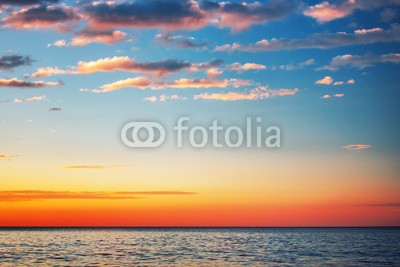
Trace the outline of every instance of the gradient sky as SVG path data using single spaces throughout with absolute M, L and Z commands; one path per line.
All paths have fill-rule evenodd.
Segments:
M 114 1 L 0 0 L 0 226 L 120 225 L 131 226 L 351 226 L 400 225 L 400 128 L 399 123 L 400 1 L 347 0 L 343 1 L 305 1 L 279 0 L 252 2 L 174 1 Z M 265 125 L 278 125 L 282 132 L 281 148 L 193 148 L 189 146 L 177 149 L 172 131 L 167 131 L 167 141 L 157 149 L 134 149 L 124 146 L 120 139 L 120 129 L 128 121 L 156 121 L 171 129 L 181 115 L 190 116 L 189 126 L 199 125 L 208 126 L 216 119 L 223 125 L 244 125 L 247 117 L 262 117 Z

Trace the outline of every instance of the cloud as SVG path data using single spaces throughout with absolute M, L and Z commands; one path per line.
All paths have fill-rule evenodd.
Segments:
M 400 4 L 400 0 L 387 0 L 383 1 L 371 0 L 342 0 L 335 3 L 336 4 L 331 4 L 327 1 L 309 7 L 302 13 L 305 15 L 311 17 L 315 19 L 320 23 L 327 22 L 349 16 L 351 14 L 358 9 L 365 10 L 382 7 L 383 6 L 396 5 Z
M 25 8 L 20 10 L 16 12 L 12 12 L 9 16 L 2 19 L 2 22 L 5 27 L 9 27 L 19 29 L 29 29 L 52 28 L 56 28 L 60 31 L 65 31 L 71 28 L 72 23 L 77 22 L 81 19 L 76 8 L 63 5 L 57 6 L 50 6 L 43 5 L 39 6 L 35 6 L 30 8 Z
M 344 94 L 340 93 L 336 94 L 335 94 L 332 96 L 328 94 L 326 94 L 320 98 L 324 99 L 328 99 L 332 97 L 335 97 L 340 98 L 344 96 Z
M 164 34 L 160 34 L 156 35 L 156 40 L 164 44 L 171 44 L 178 48 L 183 48 L 183 49 L 187 48 L 192 49 L 201 49 L 206 47 L 207 43 L 206 42 L 198 43 L 194 42 L 197 40 L 193 37 L 191 37 L 180 35 L 174 35 L 170 33 L 162 33 Z
M 285 18 L 288 16 L 299 7 L 298 1 L 286 0 L 272 0 L 264 3 L 260 2 L 255 2 L 251 3 L 245 2 L 238 3 L 234 2 L 219 2 L 206 0 L 200 2 L 200 7 L 208 12 L 210 20 L 222 28 L 230 28 L 235 32 L 244 30 L 255 24 L 264 24 L 268 22 Z
M 1 154 L 0 155 L 0 160 L 3 159 L 11 159 L 15 157 L 11 155 Z
M 60 1 L 58 0 L 0 0 L 0 6 L 3 5 L 19 6 L 23 6 L 39 4 L 43 4 L 56 3 Z
M 60 40 L 58 40 L 53 43 L 47 45 L 47 47 L 55 46 L 58 47 L 66 47 L 70 45 L 64 40 L 62 39 Z
M 240 72 L 248 70 L 261 70 L 266 69 L 266 66 L 261 64 L 251 63 L 240 64 L 239 62 L 234 62 L 236 63 L 231 64 L 226 67 L 227 70 L 234 70 L 238 72 Z
M 362 69 L 374 66 L 375 64 L 382 63 L 387 63 L 400 64 L 400 53 L 392 53 L 390 54 L 384 54 L 380 55 L 366 54 L 362 56 L 349 54 L 341 55 L 335 57 L 331 60 L 330 64 L 319 68 L 316 70 L 327 70 L 336 71 L 342 68 L 353 68 Z
M 255 89 L 254 89 L 249 92 L 238 92 L 216 93 L 204 93 L 195 95 L 194 98 L 196 100 L 210 100 L 229 101 L 252 100 L 257 100 L 264 99 L 272 97 L 281 96 L 286 96 L 293 95 L 297 94 L 299 90 L 297 88 L 293 89 L 281 89 L 273 90 L 266 87 L 261 86 Z
M 144 89 L 150 86 L 150 82 L 147 77 L 140 76 L 139 77 L 133 78 L 129 78 L 124 80 L 120 80 L 109 84 L 106 84 L 102 86 L 98 89 L 91 90 L 91 92 L 95 93 L 99 93 L 110 92 L 122 89 L 123 88 L 131 88 Z
M 46 97 L 46 95 L 42 95 L 44 96 L 37 96 L 29 98 L 22 100 L 24 99 L 14 99 L 10 101 L 6 101 L 8 102 L 17 103 L 31 103 L 40 101 L 47 100 Z
M 127 166 L 125 165 L 103 165 L 98 164 L 94 165 L 69 165 L 60 167 L 60 168 L 65 169 L 98 169 L 113 168 Z
M 347 81 L 347 84 L 355 84 L 355 80 L 353 79 L 351 79 Z
M 81 46 L 85 46 L 91 43 L 104 43 L 110 45 L 116 43 L 123 42 L 126 38 L 126 33 L 122 32 L 123 31 L 109 30 L 96 31 L 90 30 L 85 30 L 76 33 L 70 43 L 64 40 L 58 40 L 51 44 L 48 44 L 47 47 L 55 46 L 58 47 Z
M 367 144 L 350 144 L 345 146 L 344 146 L 341 148 L 351 151 L 361 151 L 367 149 L 371 147 L 371 145 Z
M 152 96 L 144 98 L 145 101 L 155 102 L 159 101 L 160 102 L 164 102 L 168 100 L 187 100 L 187 98 L 182 96 L 176 95 L 176 94 L 169 96 L 162 94 L 164 95 L 160 95 L 158 99 L 156 96 Z
M 320 23 L 329 21 L 345 17 L 352 13 L 353 9 L 350 5 L 338 6 L 333 5 L 326 1 L 319 4 L 314 5 L 309 7 L 304 11 L 304 15 L 307 16 L 314 18 Z
M 161 90 L 167 88 L 183 89 L 194 88 L 210 88 L 214 87 L 219 88 L 225 88 L 230 86 L 235 88 L 245 86 L 251 85 L 253 83 L 250 80 L 234 79 L 214 80 L 210 79 L 191 79 L 183 78 L 168 82 L 153 82 L 145 77 L 142 76 L 134 78 L 130 78 L 103 85 L 98 89 L 89 90 L 85 89 L 81 89 L 81 91 L 90 91 L 94 93 L 101 93 L 110 92 L 118 90 L 125 88 L 131 88 L 144 89 L 149 88 L 153 90 Z
M 73 71 L 63 70 L 61 70 L 56 67 L 44 67 L 46 68 L 41 68 L 37 69 L 37 71 L 31 75 L 32 77 L 36 78 L 49 76 L 63 74 L 73 74 Z
M 325 77 L 321 79 L 316 81 L 315 84 L 317 84 L 330 85 L 333 81 L 332 77 L 329 76 L 325 76 Z
M 56 111 L 60 111 L 63 109 L 56 107 L 51 108 L 48 110 L 51 112 Z
M 215 47 L 214 51 L 220 52 L 225 51 L 231 52 L 232 51 L 261 52 L 306 49 L 330 49 L 338 47 L 353 45 L 368 44 L 384 42 L 400 42 L 400 27 L 395 26 L 390 29 L 379 31 L 367 31 L 363 34 L 338 32 L 340 33 L 323 33 L 315 34 L 304 39 L 287 39 L 283 38 L 281 39 L 273 38 L 269 40 L 265 39 L 259 41 L 254 44 L 244 45 L 237 43 L 220 45 Z
M 400 202 L 389 202 L 387 203 L 378 203 L 364 204 L 361 206 L 376 207 L 400 207 Z
M 1 56 L 0 59 L 0 70 L 10 70 L 16 67 L 23 66 L 31 65 L 33 61 L 29 56 L 23 56 L 19 54 L 12 54 L 14 55 L 9 55 Z
M 327 99 L 331 97 L 331 96 L 327 94 L 323 96 L 322 95 L 322 99 Z
M 70 199 L 82 199 L 105 200 L 123 200 L 136 199 L 142 196 L 163 195 L 191 195 L 196 194 L 195 192 L 183 191 L 55 191 L 33 190 L 10 190 L 8 191 L 0 191 L 0 201 L 3 202 L 26 201 L 43 200 Z
M 62 82 L 51 82 L 39 81 L 35 81 L 35 82 L 18 80 L 17 78 L 6 79 L 0 78 L 0 87 L 5 87 L 24 88 L 41 88 L 46 87 L 63 86 Z
M 88 18 L 90 28 L 99 29 L 107 29 L 117 27 L 144 28 L 179 29 L 193 29 L 200 28 L 206 25 L 207 21 L 206 13 L 201 10 L 196 2 L 191 0 L 171 0 L 167 1 L 159 0 L 151 1 L 119 2 L 95 2 L 84 7 L 85 14 Z
M 155 96 L 149 96 L 151 97 L 147 97 L 143 99 L 143 100 L 151 102 L 155 102 L 159 99 Z
M 207 79 L 214 79 L 220 77 L 223 73 L 223 71 L 217 68 L 211 68 L 207 70 Z
M 395 8 L 386 8 L 380 12 L 380 16 L 382 21 L 386 22 L 390 22 L 394 20 L 398 17 L 399 13 Z
M 234 79 L 215 80 L 207 79 L 192 79 L 183 78 L 170 82 L 159 82 L 155 84 L 155 88 L 162 89 L 167 87 L 170 88 L 176 88 L 180 89 L 185 88 L 212 88 L 210 87 L 225 88 L 231 86 L 236 88 L 238 87 L 247 86 L 252 84 L 250 80 Z
M 126 39 L 126 35 L 125 33 L 121 31 L 112 30 L 98 31 L 87 30 L 76 33 L 74 38 L 71 41 L 71 46 L 84 46 L 93 42 L 98 43 L 112 44 L 121 42 L 125 40 Z
M 224 63 L 222 60 L 213 60 L 209 62 L 196 63 L 192 63 L 188 61 L 170 59 L 166 59 L 161 61 L 149 62 L 138 62 L 135 60 L 126 56 L 116 56 L 112 58 L 102 58 L 95 61 L 86 62 L 84 61 L 79 61 L 76 67 L 66 70 L 61 70 L 55 67 L 51 67 L 39 68 L 36 72 L 32 74 L 32 77 L 43 77 L 58 74 L 89 74 L 99 72 L 106 72 L 121 71 L 143 73 L 149 73 L 161 76 L 174 72 L 185 70 L 193 71 L 212 68 L 220 65 Z
M 336 83 L 335 81 L 333 85 L 336 86 L 342 85 L 345 83 L 342 81 L 336 81 Z
M 271 70 L 282 70 L 291 71 L 301 69 L 307 66 L 309 66 L 315 64 L 315 60 L 311 58 L 311 59 L 306 60 L 306 61 L 295 64 L 291 64 L 276 66 L 271 66 Z

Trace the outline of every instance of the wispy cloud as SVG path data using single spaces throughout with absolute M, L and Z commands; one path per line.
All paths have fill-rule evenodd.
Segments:
M 204 42 L 196 42 L 196 39 L 193 37 L 181 35 L 174 35 L 171 33 L 164 33 L 156 35 L 156 40 L 164 44 L 172 45 L 178 48 L 189 49 L 202 49 L 206 47 L 208 43 Z
M 227 70 L 233 70 L 239 72 L 241 72 L 249 70 L 263 70 L 267 68 L 265 65 L 254 63 L 248 63 L 242 64 L 238 62 L 236 62 L 231 64 L 226 67 Z
M 288 16 L 299 7 L 299 2 L 288 0 L 273 0 L 265 2 L 255 2 L 251 3 L 247 2 L 221 2 L 206 0 L 200 2 L 201 8 L 207 12 L 211 22 L 222 28 L 229 28 L 236 32 L 245 30 L 256 24 L 264 24 L 271 21 L 283 19 Z
M 54 108 L 50 108 L 49 111 L 52 112 L 56 111 L 60 111 L 63 109 L 56 107 L 52 107 Z
M 46 95 L 42 95 L 44 96 L 37 96 L 25 99 L 14 99 L 11 101 L 9 102 L 16 103 L 31 103 L 40 101 L 47 100 L 46 97 Z
M 103 191 L 54 191 L 32 190 L 12 190 L 8 191 L 0 191 L 0 201 L 4 202 L 27 201 L 42 200 L 71 199 L 81 199 L 104 200 L 122 200 L 137 199 L 145 196 L 168 195 L 191 195 L 196 194 L 195 192 L 181 191 L 109 191 L 111 192 Z
M 311 58 L 311 59 L 306 60 L 306 61 L 295 64 L 289 64 L 277 66 L 271 66 L 271 70 L 280 70 L 291 71 L 306 68 L 304 67 L 310 66 L 314 64 L 315 64 L 315 60 Z
M 8 79 L 0 78 L 0 87 L 5 87 L 24 88 L 39 88 L 48 87 L 61 86 L 64 84 L 61 82 L 55 82 L 35 81 L 36 82 L 29 81 L 25 81 L 14 78 Z
M 64 169 L 73 169 L 71 170 L 76 169 L 99 169 L 114 168 L 118 168 L 128 166 L 126 165 L 120 164 L 112 165 L 94 164 L 90 165 L 70 165 L 62 166 L 59 168 Z
M 288 96 L 297 94 L 299 90 L 297 88 L 293 89 L 279 89 L 273 90 L 266 87 L 261 86 L 255 89 L 254 89 L 249 92 L 233 92 L 233 91 L 225 93 L 204 93 L 195 95 L 194 98 L 196 100 L 209 100 L 230 101 L 253 100 L 257 100 L 264 99 L 272 97 L 281 96 Z
M 158 97 L 156 96 L 152 96 L 144 98 L 145 101 L 154 102 L 164 102 L 168 100 L 187 100 L 187 98 L 182 96 L 176 95 L 176 94 L 168 96 L 168 95 L 163 94 Z
M 96 31 L 90 30 L 85 30 L 75 34 L 75 36 L 71 41 L 70 45 L 73 46 L 83 46 L 87 45 L 91 43 L 104 43 L 110 45 L 116 43 L 123 42 L 126 38 L 126 33 L 122 32 L 123 31 L 111 30 Z
M 45 4 L 56 3 L 60 1 L 58 0 L 0 0 L 0 5 L 4 5 L 19 6 L 23 6 L 39 4 Z
M 339 98 L 344 97 L 344 94 L 342 93 L 338 93 L 333 95 L 332 96 L 328 94 L 323 95 L 321 98 L 324 99 L 328 99 L 332 97 L 336 97 Z
M 390 54 L 385 54 L 379 55 L 367 54 L 362 56 L 349 54 L 341 55 L 335 57 L 331 60 L 330 64 L 319 68 L 316 70 L 327 70 L 336 71 L 342 68 L 352 68 L 363 69 L 369 67 L 371 67 L 376 64 L 381 63 L 387 63 L 400 64 L 400 53 L 392 53 Z
M 324 1 L 318 4 L 309 7 L 304 11 L 304 15 L 311 17 L 315 19 L 320 23 L 327 22 L 349 16 L 351 14 L 357 9 L 364 10 L 399 4 L 399 0 L 387 0 L 383 1 L 369 0 L 358 1 L 360 0 L 344 0 L 342 1 L 336 1 L 336 3 L 329 3 L 328 1 Z
M 11 159 L 15 157 L 11 155 L 1 154 L 0 155 L 0 160 L 3 159 Z
M 51 46 L 62 47 L 66 47 L 70 45 L 65 41 L 66 40 L 61 39 L 59 40 L 58 40 L 54 42 L 47 45 L 47 47 L 53 47 Z
M 249 80 L 235 79 L 226 79 L 222 80 L 212 79 L 191 79 L 183 78 L 172 81 L 166 82 L 154 82 L 143 76 L 140 76 L 135 78 L 130 78 L 118 81 L 100 86 L 100 89 L 86 90 L 88 89 L 81 89 L 81 91 L 90 91 L 94 93 L 101 93 L 110 92 L 118 90 L 125 88 L 134 88 L 142 90 L 148 88 L 154 90 L 162 90 L 168 88 L 182 89 L 197 88 L 213 88 L 211 87 L 220 88 L 232 87 L 236 88 L 250 85 L 253 83 Z
M 49 67 L 39 68 L 36 72 L 32 74 L 32 77 L 42 77 L 60 74 L 89 74 L 99 72 L 108 72 L 121 71 L 154 74 L 158 76 L 162 76 L 167 74 L 184 70 L 195 71 L 208 69 L 217 67 L 225 62 L 217 59 L 208 62 L 192 63 L 187 61 L 172 59 L 166 59 L 161 61 L 147 62 L 139 62 L 126 56 L 116 56 L 111 58 L 101 58 L 97 60 L 87 62 L 83 61 L 79 61 L 76 67 L 73 67 L 67 70 L 61 70 L 56 67 Z
M 329 49 L 339 47 L 352 45 L 367 44 L 386 42 L 400 42 L 400 27 L 395 26 L 390 29 L 378 31 L 367 31 L 362 34 L 356 32 L 352 33 L 339 32 L 334 34 L 328 33 L 323 33 L 317 34 L 307 37 L 304 39 L 281 39 L 273 38 L 269 40 L 265 39 L 259 41 L 254 44 L 249 44 L 245 45 L 238 43 L 228 44 L 217 46 L 215 47 L 214 51 L 235 51 L 258 52 L 264 52 L 286 50 L 311 49 Z
M 130 88 L 143 89 L 148 88 L 151 84 L 150 80 L 147 78 L 143 76 L 138 76 L 140 77 L 130 78 L 126 79 L 107 84 L 101 86 L 100 89 L 96 89 L 90 90 L 91 92 L 96 93 L 101 93 L 110 92 L 122 89 L 123 88 Z
M 345 146 L 344 146 L 341 148 L 351 151 L 361 151 L 366 149 L 371 148 L 371 145 L 367 144 L 350 144 Z

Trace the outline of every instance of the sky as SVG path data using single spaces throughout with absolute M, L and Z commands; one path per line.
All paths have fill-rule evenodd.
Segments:
M 254 2 L 180 0 L 120 1 L 0 0 L 0 226 L 400 226 L 400 128 L 399 124 L 400 0 L 357 0 L 319 1 L 275 0 Z M 281 131 L 280 147 L 213 147 L 209 142 L 203 149 L 188 145 L 189 129 L 199 125 L 209 127 L 215 119 L 225 127 L 236 125 L 246 129 L 246 118 L 262 118 L 261 126 L 276 125 Z M 131 121 L 155 121 L 167 128 L 166 141 L 158 148 L 129 148 L 121 140 L 121 127 Z M 181 116 L 188 117 L 185 147 L 177 147 L 173 128 Z

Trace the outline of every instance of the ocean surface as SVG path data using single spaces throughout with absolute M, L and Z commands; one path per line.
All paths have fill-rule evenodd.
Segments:
M 0 266 L 375 266 L 400 266 L 400 228 L 125 228 L 103 229 L 94 228 L 16 229 L 0 229 Z

